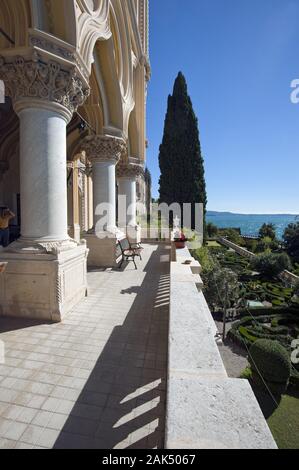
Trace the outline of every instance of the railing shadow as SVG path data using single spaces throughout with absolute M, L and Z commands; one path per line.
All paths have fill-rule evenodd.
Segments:
M 145 275 L 141 286 L 133 286 L 120 292 L 124 295 L 137 294 L 123 325 L 114 328 L 91 374 L 77 400 L 53 448 L 94 448 L 99 449 L 128 448 L 163 448 L 164 442 L 166 380 L 168 337 L 169 298 L 170 278 L 169 274 L 170 247 L 161 245 L 152 253 L 144 269 Z M 115 346 L 124 344 L 122 349 Z

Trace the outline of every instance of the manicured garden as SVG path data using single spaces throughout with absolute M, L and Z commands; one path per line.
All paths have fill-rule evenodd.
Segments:
M 260 274 L 252 269 L 250 261 L 247 259 L 242 257 L 233 251 L 228 250 L 223 247 L 212 252 L 222 268 L 226 268 L 235 272 L 238 276 L 240 284 L 240 289 L 239 296 L 248 301 L 254 301 L 264 303 L 266 307 L 299 307 L 299 300 L 295 295 L 294 289 L 285 285 L 283 282 L 278 279 L 272 279 Z
M 278 274 L 283 267 L 285 254 L 274 255 L 268 251 L 260 255 L 258 260 L 250 260 L 225 247 L 210 243 L 193 254 L 200 261 L 203 267 L 204 292 L 212 312 L 223 314 L 224 311 L 235 310 L 235 317 L 228 332 L 225 344 L 236 344 L 248 353 L 249 366 L 241 376 L 249 380 L 255 393 L 275 439 L 280 448 L 299 448 L 299 366 L 294 359 L 294 355 L 299 358 L 298 348 L 296 341 L 299 337 L 299 301 L 298 288 L 287 285 L 281 281 Z

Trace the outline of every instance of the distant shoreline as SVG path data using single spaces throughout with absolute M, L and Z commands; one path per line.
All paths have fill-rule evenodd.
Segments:
M 259 217 L 257 216 L 266 217 L 270 217 L 268 216 L 275 217 L 298 217 L 299 219 L 299 213 L 258 213 L 260 214 L 252 213 L 240 213 L 221 211 L 207 211 L 207 216 L 227 215 L 228 216 L 248 216 Z
M 240 228 L 242 235 L 257 236 L 261 227 L 265 223 L 272 223 L 275 227 L 278 238 L 282 239 L 284 231 L 289 224 L 299 222 L 299 218 L 298 215 L 292 214 L 240 214 L 228 212 L 207 211 L 206 217 L 207 221 L 212 223 L 219 228 Z

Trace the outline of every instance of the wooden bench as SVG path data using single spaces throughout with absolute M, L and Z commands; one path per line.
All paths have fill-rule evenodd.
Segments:
M 122 259 L 119 268 L 120 270 L 124 261 L 133 262 L 136 270 L 137 270 L 137 266 L 135 260 L 136 257 L 139 257 L 141 261 L 142 259 L 141 253 L 142 249 L 142 248 L 139 243 L 133 244 L 126 238 L 123 239 L 118 241 L 120 248 L 122 256 Z

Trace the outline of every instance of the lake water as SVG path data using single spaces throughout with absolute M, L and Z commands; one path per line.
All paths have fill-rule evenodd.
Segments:
M 289 224 L 294 222 L 299 221 L 298 216 L 292 215 L 253 215 L 218 213 L 212 215 L 208 213 L 207 217 L 207 221 L 214 223 L 217 227 L 222 228 L 240 228 L 242 235 L 246 235 L 257 236 L 260 228 L 264 223 L 272 223 L 276 226 L 277 236 L 281 239 L 285 229 Z

